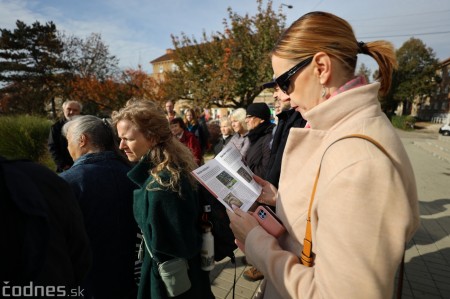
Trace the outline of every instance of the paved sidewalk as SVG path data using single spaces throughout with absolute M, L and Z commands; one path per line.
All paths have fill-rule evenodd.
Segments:
M 411 132 L 398 131 L 412 162 L 416 178 L 420 203 L 421 225 L 411 242 L 407 246 L 405 257 L 405 272 L 403 284 L 403 298 L 426 299 L 437 298 L 444 299 L 450 299 L 450 162 L 445 155 L 450 152 L 450 137 L 440 137 L 436 130 L 437 125 L 427 125 L 424 129 Z M 217 299 L 232 298 L 232 288 L 235 270 L 234 266 L 227 258 L 216 264 L 215 268 L 211 273 L 212 289 Z M 241 263 L 242 251 L 236 250 L 236 277 L 237 281 L 235 295 L 235 299 L 247 299 L 252 298 L 260 282 L 248 282 L 242 276 L 243 271 L 248 267 Z
M 450 137 L 444 137 L 432 133 L 422 136 L 416 136 L 412 133 L 401 133 L 401 136 L 413 165 L 418 189 L 421 220 L 421 226 L 407 247 L 405 258 L 405 278 L 403 288 L 404 298 L 450 298 L 450 161 L 445 158 L 445 154 L 450 150 Z M 427 144 L 430 148 L 423 147 L 423 143 Z M 439 150 L 432 150 L 433 147 L 440 148 Z
M 212 290 L 216 298 L 217 299 L 233 299 L 233 281 L 236 276 L 235 299 L 245 299 L 252 298 L 261 281 L 253 282 L 247 281 L 241 274 L 250 267 L 242 263 L 242 258 L 244 255 L 238 248 L 235 252 L 236 259 L 236 268 L 229 258 L 227 258 L 216 264 L 215 268 L 210 274 L 210 278 L 212 282 Z

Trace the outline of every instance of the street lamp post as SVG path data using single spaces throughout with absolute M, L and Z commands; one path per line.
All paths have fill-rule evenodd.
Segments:
M 293 7 L 293 5 L 290 5 L 282 3 L 281 6 L 285 6 L 290 9 L 294 8 Z

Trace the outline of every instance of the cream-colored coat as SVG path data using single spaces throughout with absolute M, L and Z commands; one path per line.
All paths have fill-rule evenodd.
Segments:
M 392 298 L 395 273 L 401 261 L 405 243 L 411 239 L 419 224 L 418 203 L 415 179 L 409 159 L 399 138 L 386 116 L 382 113 L 377 97 L 379 83 L 374 83 L 343 92 L 322 103 L 306 113 L 305 118 L 310 122 L 312 129 L 291 129 L 284 154 L 276 210 L 288 232 L 277 240 L 258 226 L 248 234 L 245 244 L 247 257 L 265 275 L 266 283 L 264 299 L 311 298 Z M 321 158 L 327 146 L 340 137 L 353 133 L 366 134 L 382 144 L 392 157 L 392 161 L 370 142 L 354 138 L 339 141 L 330 147 L 323 159 L 321 173 L 312 210 L 312 233 L 313 251 L 316 255 L 314 267 L 308 268 L 299 263 L 305 231 L 307 212 L 314 180 Z

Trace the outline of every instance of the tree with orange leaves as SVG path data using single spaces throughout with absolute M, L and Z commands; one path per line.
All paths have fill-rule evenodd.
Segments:
M 131 99 L 146 99 L 158 101 L 163 101 L 164 96 L 164 92 L 156 80 L 146 73 L 140 67 L 137 69 L 126 69 L 119 77 L 108 77 L 102 80 L 97 79 L 95 76 L 82 77 L 78 77 L 72 80 L 71 84 L 72 90 L 69 98 L 84 102 L 84 112 L 88 114 L 99 114 L 109 115 L 110 112 L 124 106 L 127 101 Z
M 164 84 L 169 98 L 192 100 L 194 105 L 198 106 L 209 107 L 214 104 L 220 107 L 247 107 L 261 91 L 261 84 L 272 79 L 272 72 L 269 54 L 284 28 L 285 17 L 281 12 L 281 7 L 277 14 L 272 8 L 272 1 L 267 1 L 267 6 L 263 9 L 263 0 L 257 0 L 258 10 L 255 16 L 242 16 L 228 9 L 228 20 L 224 20 L 224 33 L 217 32 L 208 37 L 204 31 L 200 41 L 183 33 L 181 37 L 171 36 L 175 48 L 174 55 L 174 61 L 177 70 L 167 74 L 167 80 Z

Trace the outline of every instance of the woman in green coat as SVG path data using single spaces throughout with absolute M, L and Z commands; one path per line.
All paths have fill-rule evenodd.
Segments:
M 192 154 L 189 149 L 172 136 L 168 123 L 163 112 L 155 103 L 147 101 L 136 101 L 128 104 L 119 111 L 113 112 L 112 118 L 120 139 L 120 149 L 124 151 L 130 161 L 138 163 L 128 174 L 129 178 L 140 187 L 134 193 L 134 215 L 137 222 L 142 231 L 145 241 L 145 252 L 142 267 L 138 298 L 168 298 L 165 286 L 158 271 L 158 264 L 176 258 L 182 258 L 188 261 L 188 276 L 192 287 L 175 298 L 214 298 L 211 291 L 208 272 L 202 271 L 200 264 L 201 234 L 199 223 L 199 206 L 196 190 L 196 183 L 190 172 L 197 167 Z

